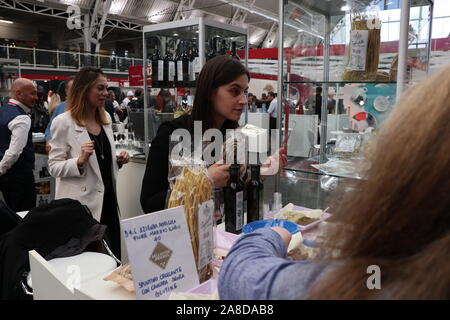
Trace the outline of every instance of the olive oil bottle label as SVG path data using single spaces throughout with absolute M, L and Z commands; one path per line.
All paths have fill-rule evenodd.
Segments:
M 180 60 L 178 61 L 177 62 L 177 67 L 178 75 L 177 73 L 178 78 L 177 80 L 181 82 L 183 81 L 183 68 L 182 61 Z
M 158 81 L 163 81 L 163 77 L 164 61 L 162 60 L 158 60 Z
M 241 230 L 244 224 L 244 192 L 242 191 L 236 193 L 236 230 Z
M 169 61 L 169 76 L 168 81 L 174 81 L 175 75 L 175 62 L 171 61 Z

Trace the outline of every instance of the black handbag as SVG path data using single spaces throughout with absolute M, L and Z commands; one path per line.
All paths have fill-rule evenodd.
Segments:
M 0 201 L 0 237 L 4 234 L 15 228 L 17 224 L 21 221 L 21 217 L 18 215 L 9 207 L 1 200 Z

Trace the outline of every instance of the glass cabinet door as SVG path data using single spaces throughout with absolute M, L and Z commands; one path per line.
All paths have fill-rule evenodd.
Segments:
M 325 174 L 360 179 L 364 164 L 362 153 L 369 145 L 367 144 L 394 107 L 397 96 L 397 79 L 400 32 L 400 1 L 313 1 L 290 0 L 284 6 L 284 17 L 283 106 L 281 135 L 287 142 L 289 160 L 288 169 L 321 175 Z M 409 28 L 406 86 L 413 86 L 427 75 L 430 47 L 430 31 L 432 14 L 432 2 L 427 0 L 411 1 Z

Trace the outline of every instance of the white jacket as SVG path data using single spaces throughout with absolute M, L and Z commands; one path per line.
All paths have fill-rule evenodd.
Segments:
M 104 187 L 99 166 L 95 152 L 90 156 L 88 163 L 84 164 L 84 173 L 80 174 L 77 164 L 77 160 L 81 153 L 81 144 L 91 141 L 87 129 L 77 125 L 70 115 L 69 110 L 57 116 L 53 121 L 51 127 L 51 132 L 52 138 L 50 142 L 51 149 L 49 155 L 48 165 L 50 174 L 56 178 L 56 190 L 55 199 L 66 198 L 75 199 L 88 206 L 91 211 L 94 218 L 100 222 L 104 192 Z M 107 135 L 111 148 L 112 160 L 112 174 L 114 189 L 116 191 L 116 181 L 118 170 L 118 166 L 115 153 L 115 145 L 112 128 L 111 124 L 102 126 Z M 110 117 L 106 112 L 108 121 L 111 123 Z

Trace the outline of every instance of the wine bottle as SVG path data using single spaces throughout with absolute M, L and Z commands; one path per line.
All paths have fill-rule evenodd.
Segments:
M 180 42 L 177 47 L 175 59 L 174 58 L 175 64 L 175 86 L 177 87 L 181 87 L 183 86 L 182 67 L 182 62 L 181 55 L 182 57 L 181 50 L 181 42 Z
M 250 222 L 264 219 L 264 187 L 262 182 L 260 178 L 260 165 L 250 165 L 251 177 L 250 181 L 247 185 L 247 222 Z
M 226 55 L 226 40 L 224 39 L 222 39 L 221 49 L 220 51 L 220 55 Z
M 240 234 L 244 223 L 244 186 L 240 178 L 240 166 L 237 164 L 231 164 L 230 167 L 230 181 L 229 186 L 224 188 L 224 200 L 225 222 L 225 231 L 236 234 Z
M 216 44 L 217 38 L 214 38 L 209 40 L 209 51 L 207 55 L 207 60 L 214 58 L 217 55 L 216 50 Z
M 157 46 L 155 46 L 155 50 L 153 54 L 150 59 L 151 59 L 152 71 L 152 86 L 160 86 L 163 84 L 164 78 L 163 80 L 164 67 L 164 63 L 159 53 Z
M 199 54 L 198 49 L 198 45 L 195 41 L 194 43 L 193 50 L 193 55 L 194 59 L 193 63 L 194 75 L 194 82 L 197 81 L 201 69 L 200 62 Z M 194 84 L 195 86 L 195 83 Z
M 176 83 L 175 81 L 176 87 L 182 87 L 184 86 L 183 75 L 183 59 L 182 61 L 183 54 L 182 47 L 182 43 L 181 41 L 178 45 L 177 51 L 176 62 Z
M 189 45 L 189 51 L 188 55 L 189 59 L 189 87 L 194 87 L 195 85 L 195 59 L 193 45 L 191 42 Z
M 239 60 L 240 60 L 239 56 L 237 54 L 236 46 L 236 42 L 234 41 L 233 40 L 232 45 L 231 56 L 236 59 Z
M 182 49 L 182 53 L 181 57 L 182 63 L 183 77 L 182 75 L 183 82 L 183 86 L 189 86 L 189 68 L 190 60 L 189 56 L 187 52 L 188 48 L 187 47 L 187 43 L 185 40 L 183 43 Z
M 164 77 L 163 75 L 164 81 L 164 86 L 169 87 L 173 87 L 174 85 L 174 64 L 171 52 L 170 51 L 168 45 L 166 47 L 166 54 L 164 57 Z

